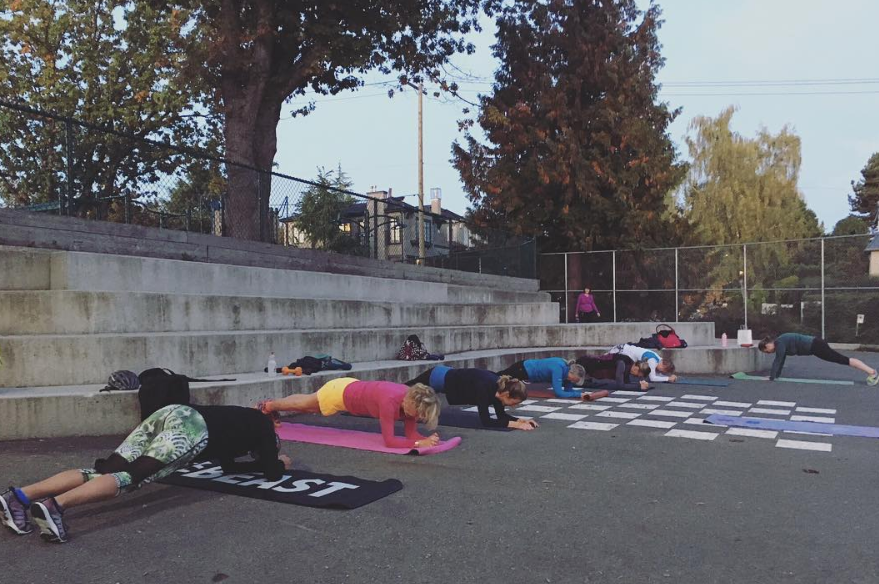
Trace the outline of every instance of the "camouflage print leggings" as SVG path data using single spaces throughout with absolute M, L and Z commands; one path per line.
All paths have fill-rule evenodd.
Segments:
M 147 457 L 162 464 L 161 468 L 135 484 L 130 473 L 126 471 L 112 473 L 116 481 L 119 492 L 131 490 L 164 477 L 189 463 L 207 447 L 208 435 L 206 423 L 200 414 L 188 406 L 175 404 L 164 407 L 154 413 L 136 427 L 114 453 L 120 456 L 128 463 L 134 463 L 143 457 Z M 86 482 L 102 475 L 94 469 L 80 469 Z

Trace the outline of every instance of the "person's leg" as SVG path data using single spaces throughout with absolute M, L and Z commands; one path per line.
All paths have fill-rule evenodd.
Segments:
M 435 368 L 431 367 L 413 379 L 404 383 L 409 387 L 419 383 L 426 385 L 430 385 L 430 376 L 434 369 Z
M 293 394 L 284 398 L 268 401 L 262 405 L 264 413 L 281 412 L 320 413 L 320 409 L 317 394 L 316 392 L 311 394 Z
M 75 469 L 64 471 L 37 483 L 23 487 L 22 492 L 32 501 L 58 496 L 83 485 L 86 481 L 82 471 Z
M 526 370 L 524 366 L 524 360 L 516 362 L 507 368 L 496 373 L 501 376 L 506 375 L 526 382 L 529 378 Z
M 73 489 L 54 496 L 55 501 L 65 510 L 80 505 L 101 501 L 115 497 L 118 493 L 118 488 L 116 479 L 112 473 L 108 475 L 101 475 L 92 480 L 88 481 Z
M 861 371 L 866 373 L 870 376 L 877 376 L 877 370 L 867 365 L 862 361 L 858 359 L 854 358 L 849 358 L 849 365 Z

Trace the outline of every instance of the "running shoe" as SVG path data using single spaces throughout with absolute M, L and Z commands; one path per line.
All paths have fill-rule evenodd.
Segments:
M 43 540 L 52 543 L 64 543 L 68 540 L 67 527 L 63 520 L 63 512 L 53 497 L 42 501 L 33 503 L 31 512 L 34 520 L 40 528 L 40 535 Z
M 29 534 L 33 531 L 33 527 L 29 521 L 27 511 L 28 507 L 19 500 L 12 487 L 0 495 L 0 509 L 2 509 L 2 523 L 15 533 L 19 535 Z
M 269 417 L 272 421 L 275 427 L 279 427 L 281 423 L 281 419 L 279 413 L 275 411 L 267 412 L 266 405 L 273 400 L 266 399 L 268 400 L 263 400 L 257 403 L 256 407 L 260 412 Z
M 871 386 L 876 386 L 879 382 L 879 372 L 878 372 L 867 377 L 867 384 Z

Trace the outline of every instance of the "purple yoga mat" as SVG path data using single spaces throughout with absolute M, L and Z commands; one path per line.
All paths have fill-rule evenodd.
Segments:
M 461 442 L 461 437 L 455 437 L 428 448 L 390 448 L 385 445 L 381 434 L 352 430 L 292 423 L 282 423 L 277 430 L 278 437 L 283 440 L 343 447 L 348 448 L 395 454 L 431 455 L 453 449 Z
M 846 425 L 815 422 L 791 421 L 786 420 L 728 416 L 715 414 L 707 417 L 705 422 L 730 426 L 734 426 L 782 431 L 786 430 L 803 432 L 822 433 L 836 435 L 875 438 L 879 438 L 879 428 L 875 427 Z

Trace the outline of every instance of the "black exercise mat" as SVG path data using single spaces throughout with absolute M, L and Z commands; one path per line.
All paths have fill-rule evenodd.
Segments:
M 201 462 L 192 464 L 159 481 L 164 484 L 194 488 L 271 501 L 313 507 L 343 509 L 353 509 L 366 505 L 402 489 L 404 485 L 398 480 L 372 481 L 349 476 L 338 476 L 295 470 L 287 470 L 280 481 L 267 481 L 260 472 L 225 474 L 217 462 Z
M 447 407 L 442 410 L 439 417 L 438 423 L 442 426 L 473 429 L 501 431 L 511 431 L 511 428 L 501 427 L 487 427 L 483 425 L 477 412 L 471 412 L 452 407 Z

